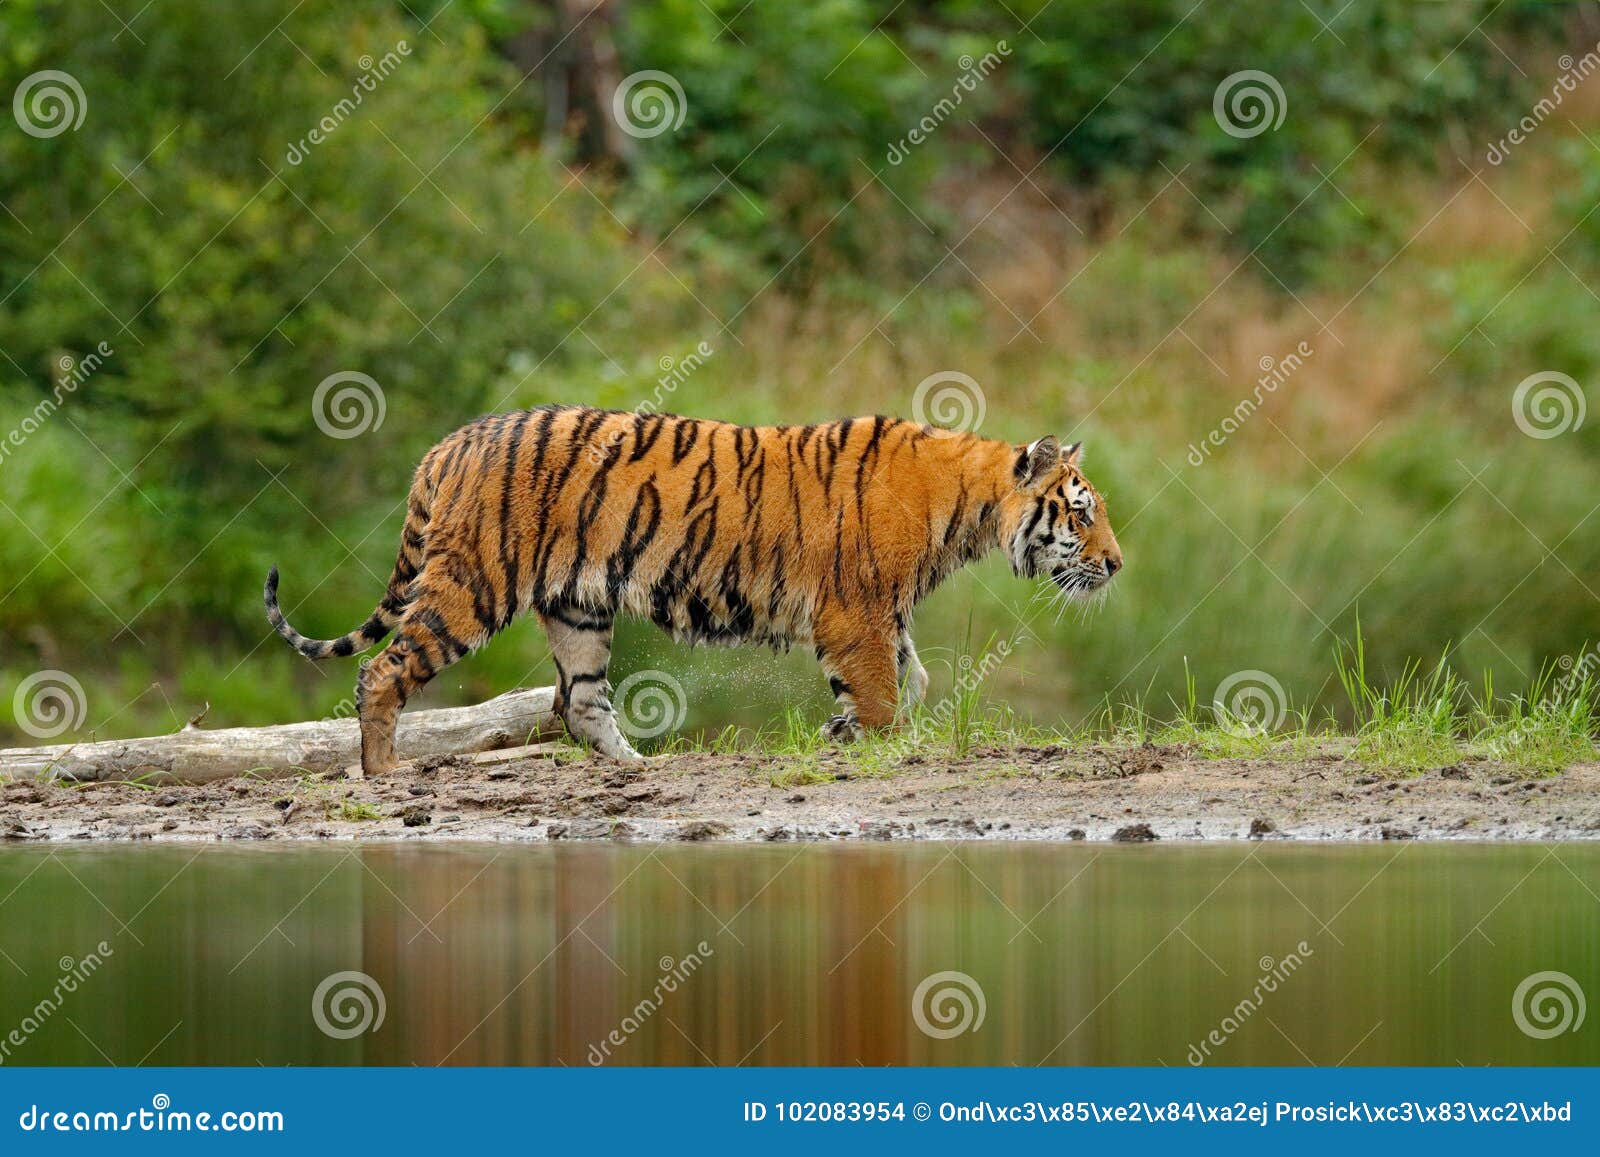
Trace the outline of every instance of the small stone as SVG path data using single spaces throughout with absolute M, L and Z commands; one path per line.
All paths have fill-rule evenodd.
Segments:
M 428 756 L 414 762 L 414 769 L 417 774 L 424 775 L 434 774 L 442 770 L 457 769 L 469 769 L 474 766 L 471 761 L 461 755 L 453 755 Z
M 246 825 L 242 826 L 231 826 L 224 829 L 217 838 L 225 840 L 260 840 L 273 838 L 270 830 L 254 825 Z
M 705 820 L 695 820 L 682 825 L 674 834 L 674 838 L 684 841 L 695 842 L 718 838 L 727 835 L 731 830 L 728 824 L 719 821 Z
M 1117 829 L 1110 838 L 1115 842 L 1130 842 L 1134 843 L 1155 841 L 1160 838 L 1153 830 L 1148 823 L 1136 823 Z

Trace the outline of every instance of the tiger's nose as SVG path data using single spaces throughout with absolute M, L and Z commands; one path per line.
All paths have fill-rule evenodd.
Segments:
M 1103 560 L 1103 565 L 1108 578 L 1114 575 L 1122 566 L 1122 560 L 1118 557 L 1107 555 Z

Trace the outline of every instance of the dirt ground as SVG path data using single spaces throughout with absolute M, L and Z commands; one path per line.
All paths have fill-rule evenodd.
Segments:
M 1275 839 L 1563 839 L 1600 837 L 1600 764 L 1581 765 L 1551 777 L 1530 778 L 1480 760 L 1406 776 L 1371 770 L 1332 747 L 1303 760 L 1199 759 L 1181 747 L 991 748 L 957 759 L 910 756 L 889 774 L 867 774 L 831 752 L 809 761 L 754 754 L 664 756 L 637 770 L 594 759 L 552 756 L 482 768 L 457 759 L 425 761 L 381 779 L 228 780 L 201 786 L 6 784 L 0 787 L 0 840 L 303 840 L 308 839 L 577 840 L 1081 839 L 1099 841 Z

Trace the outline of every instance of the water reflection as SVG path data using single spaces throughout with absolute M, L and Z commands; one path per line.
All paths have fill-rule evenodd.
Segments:
M 380 845 L 358 847 L 5 849 L 0 858 L 0 1037 L 17 1026 L 0 1055 L 9 1064 L 954 1064 L 1591 1064 L 1600 1062 L 1600 1025 L 1541 1039 L 1519 1029 L 1511 998 L 1525 977 L 1548 970 L 1568 975 L 1586 998 L 1600 996 L 1600 847 L 1463 845 L 1110 847 L 1005 845 L 631 847 L 595 844 L 513 847 Z M 319 1028 L 312 994 L 339 971 L 369 975 L 384 1007 L 381 1027 L 342 1039 Z M 104 964 L 63 994 L 58 981 L 104 941 Z M 359 1002 L 320 1013 L 333 1032 L 362 1023 Z

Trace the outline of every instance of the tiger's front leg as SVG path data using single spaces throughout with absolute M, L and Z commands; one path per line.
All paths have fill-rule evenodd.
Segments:
M 898 638 L 896 656 L 897 673 L 901 690 L 901 706 L 908 712 L 924 699 L 929 683 L 929 675 L 921 663 L 908 629 L 902 627 Z
M 609 697 L 611 689 L 607 676 L 614 625 L 609 614 L 570 607 L 557 607 L 540 614 L 556 664 L 558 680 L 555 708 L 574 739 L 619 762 L 639 764 L 645 762 L 621 731 Z
M 894 719 L 898 695 L 897 664 L 897 637 L 890 625 L 878 627 L 869 620 L 853 619 L 818 627 L 817 636 L 818 654 L 840 710 L 823 727 L 823 736 L 836 740 L 853 741 L 861 738 L 866 730 L 887 727 Z

